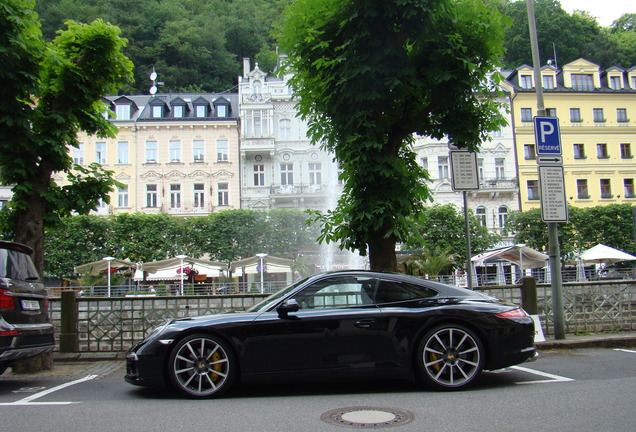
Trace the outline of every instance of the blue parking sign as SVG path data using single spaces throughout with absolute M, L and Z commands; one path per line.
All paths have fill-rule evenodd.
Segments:
M 536 146 L 536 153 L 539 155 L 561 155 L 562 153 L 561 143 L 558 118 L 554 117 L 534 117 L 534 123 Z

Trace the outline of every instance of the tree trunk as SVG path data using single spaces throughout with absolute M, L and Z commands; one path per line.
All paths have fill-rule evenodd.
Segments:
M 397 272 L 397 261 L 395 252 L 396 240 L 394 236 L 384 237 L 383 233 L 378 233 L 368 244 L 370 269 L 376 271 Z
M 45 205 L 44 201 L 35 197 L 30 197 L 27 209 L 18 211 L 15 218 L 15 224 L 14 229 L 16 241 L 30 246 L 34 251 L 32 259 L 41 278 L 43 276 L 44 264 L 44 228 L 43 221 L 44 219 Z

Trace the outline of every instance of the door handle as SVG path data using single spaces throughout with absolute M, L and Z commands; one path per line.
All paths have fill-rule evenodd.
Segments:
M 354 325 L 359 328 L 372 328 L 377 322 L 377 320 L 373 319 L 362 319 L 364 320 L 357 321 Z

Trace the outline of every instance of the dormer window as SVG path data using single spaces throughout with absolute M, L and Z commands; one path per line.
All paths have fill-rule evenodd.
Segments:
M 543 83 L 543 88 L 546 89 L 554 89 L 555 87 L 554 76 L 550 75 L 545 75 L 542 77 Z
M 163 107 L 160 105 L 156 105 L 152 106 L 152 117 L 155 118 L 159 118 L 163 117 Z
M 621 78 L 620 76 L 610 76 L 609 79 L 609 87 L 613 90 L 621 90 L 622 87 Z
M 173 116 L 176 118 L 180 118 L 184 117 L 184 106 L 182 105 L 174 105 L 173 108 Z
M 198 118 L 202 118 L 207 117 L 207 106 L 205 105 L 195 105 L 195 109 L 196 117 Z
M 589 91 L 594 90 L 594 80 L 592 74 L 571 74 L 572 83 L 572 87 L 574 90 Z
M 219 97 L 221 98 L 216 99 L 213 104 L 214 106 L 216 117 L 225 118 L 230 116 L 230 102 L 223 97 Z
M 131 118 L 131 105 L 127 104 L 123 105 L 116 105 L 116 116 L 117 120 L 130 120 Z
M 533 88 L 532 75 L 520 75 L 520 84 L 521 88 L 528 89 L 529 89 Z

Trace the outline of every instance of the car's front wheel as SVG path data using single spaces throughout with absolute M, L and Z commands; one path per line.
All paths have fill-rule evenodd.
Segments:
M 199 398 L 218 397 L 227 391 L 231 386 L 236 375 L 237 363 L 231 350 L 223 340 L 215 336 L 203 334 L 196 334 L 187 337 L 176 344 L 171 353 L 169 364 L 169 373 L 171 381 L 180 392 L 188 396 Z
M 484 348 L 479 338 L 472 330 L 460 325 L 448 324 L 436 327 L 428 331 L 420 342 L 417 353 L 417 364 L 420 375 L 426 383 L 436 388 L 448 390 L 464 388 L 476 380 L 482 372 L 484 358 Z

